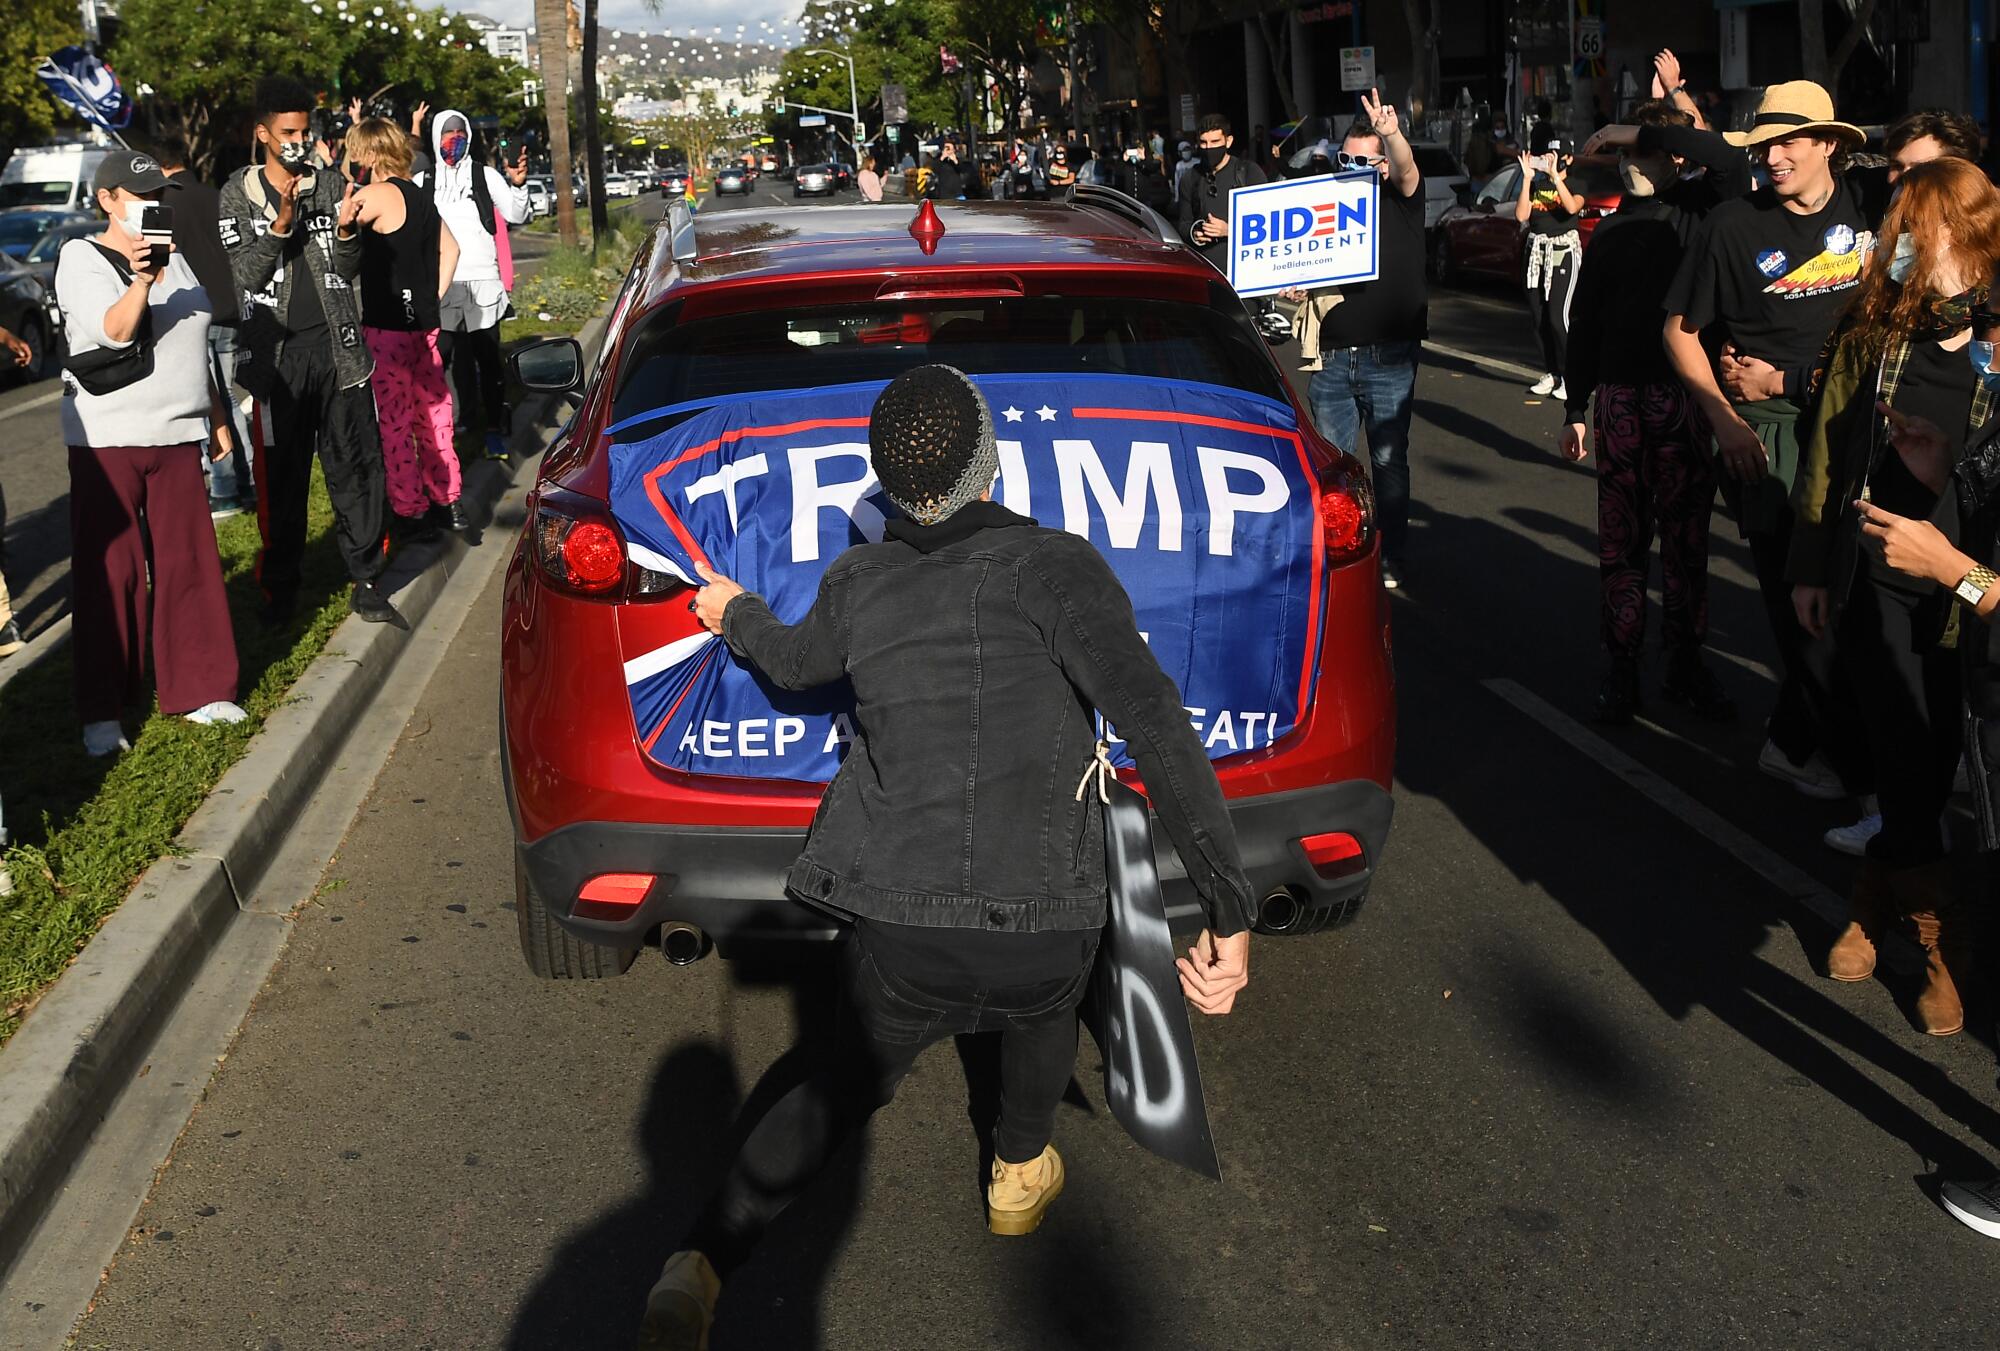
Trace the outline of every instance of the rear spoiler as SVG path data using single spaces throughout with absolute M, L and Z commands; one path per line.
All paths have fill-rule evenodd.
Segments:
M 1165 243 L 1182 243 L 1178 233 L 1159 213 L 1136 198 L 1108 186 L 1078 184 L 1073 188 L 1071 200 L 1075 205 L 1101 209 L 1132 222 L 1149 231 Z

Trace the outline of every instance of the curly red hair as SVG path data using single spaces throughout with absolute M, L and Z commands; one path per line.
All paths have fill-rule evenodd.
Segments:
M 2000 195 L 1981 169 L 1966 160 L 1950 157 L 1916 165 L 1900 177 L 1895 201 L 1885 217 L 1860 287 L 1847 312 L 1850 334 L 1877 355 L 1885 350 L 1891 340 L 1917 331 L 1929 296 L 1948 294 L 1939 278 L 1945 256 L 1937 244 L 1948 237 L 1952 251 L 1970 266 L 1970 286 L 1986 285 L 2000 260 Z M 1900 285 L 1890 279 L 1889 268 L 1899 238 L 1908 231 L 1916 241 L 1918 251 L 1913 268 Z

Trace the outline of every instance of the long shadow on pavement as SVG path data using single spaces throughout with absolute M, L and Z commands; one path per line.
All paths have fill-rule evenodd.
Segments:
M 1841 1048 L 1895 1078 L 2000 1152 L 2000 1113 L 1963 1090 L 1936 1062 L 1910 1051 L 1840 1005 L 1825 988 L 1795 978 L 1762 955 L 1776 931 L 1789 926 L 1816 967 L 1832 934 L 1819 917 L 1759 881 L 1746 885 L 1732 863 L 1702 858 L 1687 827 L 1666 822 L 1651 804 L 1621 793 L 1577 805 L 1560 785 L 1590 784 L 1600 772 L 1487 691 L 1466 685 L 1502 663 L 1466 662 L 1481 634 L 1464 632 L 1422 601 L 1433 567 L 1427 564 L 1396 616 L 1402 707 L 1397 778 L 1404 789 L 1436 798 L 1513 874 L 1540 887 L 1617 960 L 1666 1014 L 1679 1022 L 1704 1009 L 1793 1072 L 1801 1086 L 1816 1085 L 1945 1171 L 1981 1169 L 1982 1161 L 1967 1140 L 1943 1131 L 1840 1055 Z M 1490 521 L 1426 511 L 1427 538 L 1479 563 L 1478 569 L 1452 568 L 1448 614 L 1470 625 L 1476 616 L 1515 614 L 1527 599 L 1517 588 L 1532 578 L 1546 601 L 1578 590 L 1558 573 L 1593 569 Z M 1555 1074 L 1634 1099 L 1655 1072 L 1588 1033 L 1597 1023 L 1562 980 L 1521 972 L 1517 962 L 1506 974 L 1533 997 L 1509 1001 L 1514 1015 Z M 1784 808 L 1744 819 L 1784 823 Z M 1901 1003 L 1912 992 L 1888 978 Z M 1733 798 L 1744 795 L 1743 785 L 1723 785 Z M 1468 744 L 1483 746 L 1483 754 L 1468 760 Z M 1865 986 L 1847 996 L 1881 994 Z

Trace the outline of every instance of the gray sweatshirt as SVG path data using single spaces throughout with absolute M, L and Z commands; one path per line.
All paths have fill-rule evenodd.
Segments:
M 65 444 L 94 447 L 159 446 L 198 442 L 208 436 L 208 416 L 211 409 L 208 342 L 213 307 L 184 257 L 175 254 L 149 296 L 154 357 L 153 374 L 108 395 L 88 394 L 66 370 L 61 416 Z M 91 239 L 76 239 L 65 244 L 59 252 L 55 286 L 71 355 L 131 345 L 108 340 L 103 329 L 106 314 L 127 291 L 129 282 Z

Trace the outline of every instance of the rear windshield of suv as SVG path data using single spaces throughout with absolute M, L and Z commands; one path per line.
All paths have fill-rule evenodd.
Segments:
M 698 398 L 889 379 L 913 366 L 940 361 L 972 374 L 1031 373 L 1109 373 L 1219 385 L 1284 400 L 1280 376 L 1232 294 L 1225 310 L 1178 301 L 1052 296 L 892 301 L 750 312 L 674 325 L 667 314 L 637 337 L 620 379 L 613 410 L 617 419 Z

